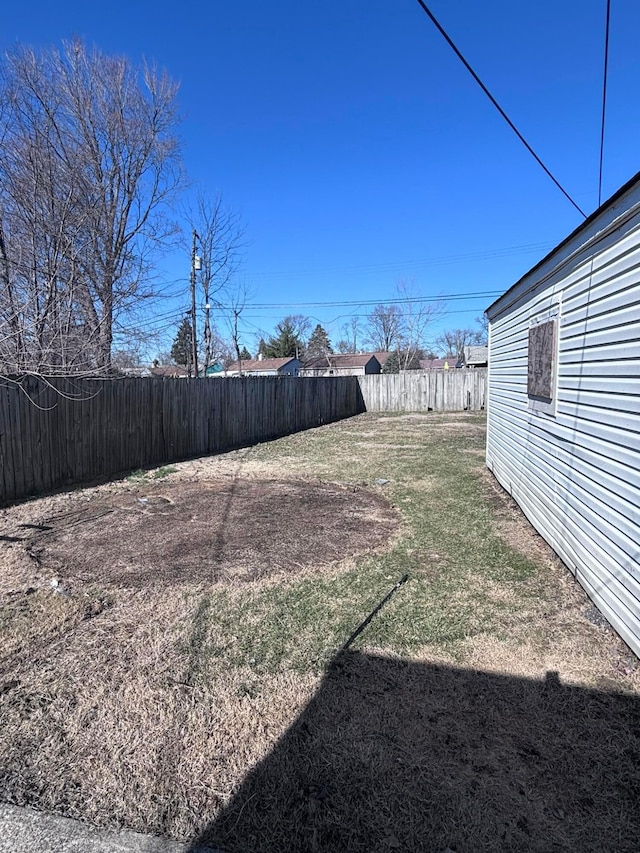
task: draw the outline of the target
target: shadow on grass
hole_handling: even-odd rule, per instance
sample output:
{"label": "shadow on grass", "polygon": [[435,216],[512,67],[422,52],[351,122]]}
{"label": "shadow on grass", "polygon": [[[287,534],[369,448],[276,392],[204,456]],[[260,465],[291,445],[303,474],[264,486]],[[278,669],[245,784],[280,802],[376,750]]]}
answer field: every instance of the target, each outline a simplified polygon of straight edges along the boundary
{"label": "shadow on grass", "polygon": [[268,756],[252,770],[228,806],[193,843],[192,850],[203,844],[233,853],[294,853],[298,851],[367,851],[474,851],[638,851],[640,842],[640,703],[636,697],[562,685],[554,673],[539,681],[347,652],[336,656],[314,698]]}

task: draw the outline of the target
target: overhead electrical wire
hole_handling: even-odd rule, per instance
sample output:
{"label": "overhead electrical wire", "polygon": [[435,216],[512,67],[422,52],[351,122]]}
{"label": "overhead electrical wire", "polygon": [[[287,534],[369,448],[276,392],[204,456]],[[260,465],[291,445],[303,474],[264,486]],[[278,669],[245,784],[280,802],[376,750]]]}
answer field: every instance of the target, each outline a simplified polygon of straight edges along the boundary
{"label": "overhead electrical wire", "polygon": [[314,275],[334,273],[367,274],[377,272],[393,272],[399,268],[439,266],[465,262],[488,260],[530,252],[536,252],[553,247],[554,243],[544,242],[543,243],[527,244],[477,252],[438,256],[428,258],[408,260],[390,261],[374,264],[368,264],[343,267],[320,267],[303,269],[260,271],[250,273],[252,277],[277,276],[293,276]]}
{"label": "overhead electrical wire", "polygon": [[[447,294],[436,296],[426,296],[385,299],[342,301],[321,301],[302,303],[287,302],[275,303],[246,303],[242,319],[245,323],[248,317],[258,318],[250,312],[258,310],[264,311],[279,310],[338,308],[369,308],[380,304],[389,305],[412,305],[428,303],[450,303],[471,300],[494,298],[502,294],[501,290],[472,292],[463,294]],[[135,328],[148,334],[161,333],[170,329],[189,312],[184,308],[172,310],[152,317],[136,320]],[[115,320],[114,325],[118,331],[124,331],[130,328],[130,323]],[[230,307],[218,303],[212,310],[229,311]],[[339,316],[368,316],[365,314],[355,314],[350,312]]]}
{"label": "overhead electrical wire", "polygon": [[598,198],[598,207],[600,207],[602,200],[602,186],[603,164],[605,124],[607,88],[610,23],[610,14],[611,0],[607,0],[606,7],[605,40],[603,80],[602,110],[599,163]]}
{"label": "overhead electrical wire", "polygon": [[[303,308],[350,307],[378,306],[382,301],[386,305],[405,305],[435,302],[450,302],[471,299],[496,297],[502,294],[502,290],[473,292],[464,294],[452,294],[424,297],[410,297],[386,299],[339,301],[330,300],[310,302],[256,303],[249,303],[245,306],[247,310],[253,310]],[[221,305],[222,310],[228,310],[228,306]]]}
{"label": "overhead electrical wire", "polygon": [[[577,211],[586,219],[587,215],[558,181],[517,128],[447,33],[424,1],[416,0],[462,63],[506,122],[539,165]],[[601,203],[608,69],[611,0],[606,1],[605,42],[598,189],[598,207]],[[249,304],[245,307],[250,310],[268,310],[275,309],[346,307],[360,308],[379,304],[381,300],[362,300],[358,301],[322,301],[303,303],[281,303]],[[412,304],[434,302],[450,302],[468,299],[487,298],[499,295],[503,291],[485,291],[473,293],[426,297],[414,297],[384,300],[385,304]],[[412,265],[436,265],[470,259],[486,259],[517,251],[533,249],[534,245],[515,247],[497,251],[403,262]],[[185,314],[184,310],[174,310],[138,322],[137,326],[152,326],[160,323],[161,329]],[[384,268],[394,268],[394,263],[349,268],[351,272],[357,271],[370,272]],[[311,274],[327,273],[333,270],[305,271]],[[288,273],[263,273],[253,275],[284,275]],[[165,284],[165,291],[179,281]],[[229,310],[223,305],[217,305],[221,310]]]}
{"label": "overhead electrical wire", "polygon": [[587,215],[579,206],[551,172],[517,128],[460,51],[423,0],[416,0],[462,63],[516,135],[552,181],[580,214],[586,219]]}
{"label": "overhead electrical wire", "polygon": [[[541,250],[550,247],[549,242],[511,246],[478,252],[441,256],[410,261],[400,261],[350,267],[322,268],[276,272],[254,272],[251,276],[294,276],[326,274],[333,271],[353,274],[357,272],[368,273],[393,269],[399,266],[452,264],[467,261],[476,261]],[[255,310],[288,310],[296,308],[312,308],[339,307],[352,308],[365,307],[380,304],[401,304],[412,300],[378,298],[374,300],[333,301],[302,303],[283,302],[277,303],[247,303],[245,307],[248,311]],[[159,333],[170,328],[190,312],[187,307],[176,308],[141,319],[136,319],[135,326],[153,333]],[[500,295],[502,291],[484,291],[470,294],[457,294],[429,297],[413,297],[414,302],[447,302],[467,299],[492,298]],[[164,284],[158,291],[166,299],[168,289],[181,283],[181,279],[175,279]],[[186,298],[187,291],[183,288],[170,295],[178,299]],[[115,325],[122,330],[129,328],[131,320],[120,322],[116,320]],[[229,306],[218,303],[215,307],[219,310],[229,310]]]}
{"label": "overhead electrical wire", "polygon": [[182,319],[185,315],[189,313],[186,308],[182,308],[166,312],[142,319],[135,318],[135,321],[117,318],[114,322],[114,327],[119,330],[127,330],[133,327],[138,330],[152,328],[157,325],[160,330],[171,327],[176,322]]}

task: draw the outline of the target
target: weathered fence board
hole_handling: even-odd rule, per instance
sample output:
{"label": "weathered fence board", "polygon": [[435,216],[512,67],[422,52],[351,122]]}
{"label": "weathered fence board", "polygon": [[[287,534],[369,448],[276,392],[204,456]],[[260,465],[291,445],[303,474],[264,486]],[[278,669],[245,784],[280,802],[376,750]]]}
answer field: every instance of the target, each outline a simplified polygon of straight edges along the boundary
{"label": "weathered fence board", "polygon": [[413,371],[397,374],[366,375],[358,377],[366,411],[479,411],[485,408],[485,400],[487,369],[468,369],[466,370],[445,370]]}

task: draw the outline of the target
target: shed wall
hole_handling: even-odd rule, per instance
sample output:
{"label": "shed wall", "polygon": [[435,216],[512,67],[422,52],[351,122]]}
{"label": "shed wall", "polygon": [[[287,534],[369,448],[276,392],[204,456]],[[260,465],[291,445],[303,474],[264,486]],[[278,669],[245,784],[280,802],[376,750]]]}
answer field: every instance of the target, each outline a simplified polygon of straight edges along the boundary
{"label": "shed wall", "polygon": [[[503,487],[511,493],[538,532],[546,539],[578,579],[597,606],[636,653],[640,652],[640,191],[636,186],[615,206],[551,256],[489,309],[490,328],[487,463]],[[527,390],[528,340],[530,324],[557,312],[557,344],[554,399],[545,411],[535,411]]]}

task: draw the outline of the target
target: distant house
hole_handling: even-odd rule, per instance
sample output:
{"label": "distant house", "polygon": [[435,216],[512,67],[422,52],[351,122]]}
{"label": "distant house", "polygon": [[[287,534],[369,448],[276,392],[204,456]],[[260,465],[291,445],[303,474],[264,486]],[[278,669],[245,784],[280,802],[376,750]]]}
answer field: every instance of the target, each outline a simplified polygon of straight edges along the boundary
{"label": "distant house", "polygon": [[328,354],[327,356],[306,360],[300,370],[300,376],[306,377],[323,376],[347,376],[376,374],[380,373],[381,367],[376,355],[372,353],[356,353],[352,354]]}
{"label": "distant house", "polygon": [[177,365],[157,365],[149,369],[149,375],[158,378],[187,378],[189,374],[187,369],[185,367]]}
{"label": "distant house", "polygon": [[392,355],[392,351],[377,351],[373,353],[378,361],[382,370],[390,356]]}
{"label": "distant house", "polygon": [[217,373],[212,375],[217,376],[237,376],[241,375],[260,376],[298,376],[300,370],[301,364],[300,360],[296,358],[260,358],[253,360],[244,360],[232,363],[224,373]]}
{"label": "distant house", "polygon": [[140,378],[150,377],[152,375],[151,368],[146,366],[126,367],[119,367],[115,366],[115,371],[122,376]]}
{"label": "distant house", "polygon": [[488,346],[464,346],[463,362],[465,367],[472,368],[486,368],[488,365]]}

